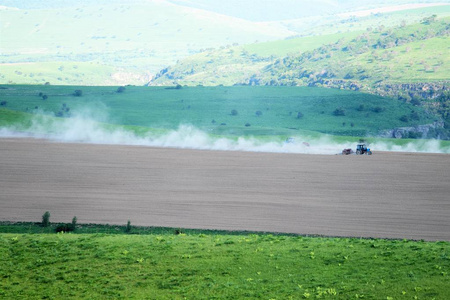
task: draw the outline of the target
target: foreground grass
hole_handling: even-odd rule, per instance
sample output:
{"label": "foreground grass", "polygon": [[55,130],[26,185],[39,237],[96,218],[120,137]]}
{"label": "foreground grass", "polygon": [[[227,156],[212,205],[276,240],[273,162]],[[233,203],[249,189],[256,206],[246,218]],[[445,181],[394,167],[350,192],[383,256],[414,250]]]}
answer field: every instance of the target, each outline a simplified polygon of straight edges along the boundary
{"label": "foreground grass", "polygon": [[31,233],[0,233],[0,296],[9,299],[40,298],[85,298],[94,299],[117,298],[152,299],[224,299],[260,298],[271,299],[332,298],[345,299],[357,298],[374,299],[445,299],[450,293],[450,283],[448,279],[450,243],[446,242],[436,242],[310,237],[264,234],[210,232],[133,228],[132,232],[142,234],[80,233],[90,231],[123,233],[124,227],[104,226],[79,226],[77,234],[58,234],[32,233],[40,230],[34,225],[1,225],[0,231]]}

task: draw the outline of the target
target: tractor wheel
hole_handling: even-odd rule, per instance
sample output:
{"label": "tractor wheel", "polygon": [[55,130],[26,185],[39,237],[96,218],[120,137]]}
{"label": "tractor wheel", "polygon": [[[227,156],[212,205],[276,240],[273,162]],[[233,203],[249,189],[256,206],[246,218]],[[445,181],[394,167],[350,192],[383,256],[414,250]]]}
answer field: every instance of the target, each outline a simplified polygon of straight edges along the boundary
{"label": "tractor wheel", "polygon": [[360,149],[359,151],[358,149],[356,152],[357,155],[360,155],[361,153]]}

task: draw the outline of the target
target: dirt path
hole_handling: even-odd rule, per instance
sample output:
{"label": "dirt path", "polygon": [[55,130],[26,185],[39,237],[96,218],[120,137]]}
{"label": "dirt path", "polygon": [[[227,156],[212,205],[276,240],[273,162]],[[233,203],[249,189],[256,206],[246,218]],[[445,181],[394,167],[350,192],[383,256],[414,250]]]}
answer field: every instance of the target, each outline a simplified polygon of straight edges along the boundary
{"label": "dirt path", "polygon": [[450,154],[375,153],[371,156],[279,154],[185,150],[142,147],[77,144],[62,144],[30,139],[0,139],[0,220],[21,221],[39,221],[46,210],[51,211],[51,222],[69,222],[76,215],[79,223],[96,223],[125,224],[129,219],[133,225],[143,225],[233,230],[249,230],[344,236],[402,238],[433,240],[450,240]]}

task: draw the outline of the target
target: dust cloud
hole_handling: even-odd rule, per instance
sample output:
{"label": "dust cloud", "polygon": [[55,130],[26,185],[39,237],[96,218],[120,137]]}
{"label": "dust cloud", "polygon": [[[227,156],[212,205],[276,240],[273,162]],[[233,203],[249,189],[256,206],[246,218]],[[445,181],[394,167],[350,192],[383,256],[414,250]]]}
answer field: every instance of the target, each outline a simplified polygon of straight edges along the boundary
{"label": "dust cloud", "polygon": [[[56,142],[125,145],[207,150],[285,153],[322,154],[328,155],[341,153],[343,148],[356,148],[356,142],[337,142],[331,137],[325,136],[321,137],[295,136],[286,141],[278,139],[265,139],[250,137],[221,137],[215,136],[190,125],[180,125],[177,129],[168,131],[162,134],[154,133],[137,134],[132,131],[116,126],[111,126],[98,121],[107,121],[107,117],[85,112],[74,117],[57,119],[44,115],[36,115],[28,128],[22,128],[18,129],[13,126],[0,128],[0,138],[32,138],[45,139]],[[450,153],[450,147],[444,147],[439,140],[419,140],[402,145],[380,140],[368,144],[372,151],[416,152],[435,153]]]}

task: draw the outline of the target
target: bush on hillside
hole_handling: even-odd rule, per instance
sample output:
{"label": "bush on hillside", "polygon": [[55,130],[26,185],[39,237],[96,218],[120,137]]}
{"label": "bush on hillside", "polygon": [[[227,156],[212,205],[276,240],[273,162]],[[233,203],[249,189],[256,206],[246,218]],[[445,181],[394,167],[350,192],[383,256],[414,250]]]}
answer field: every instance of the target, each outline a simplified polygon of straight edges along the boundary
{"label": "bush on hillside", "polygon": [[404,123],[409,122],[409,119],[407,115],[402,115],[399,119],[401,120],[399,121],[406,122]]}
{"label": "bush on hillside", "polygon": [[338,116],[345,116],[345,110],[342,108],[338,108],[333,111],[333,115]]}
{"label": "bush on hillside", "polygon": [[376,107],[372,109],[373,112],[378,113],[383,112],[385,109],[381,107]]}

